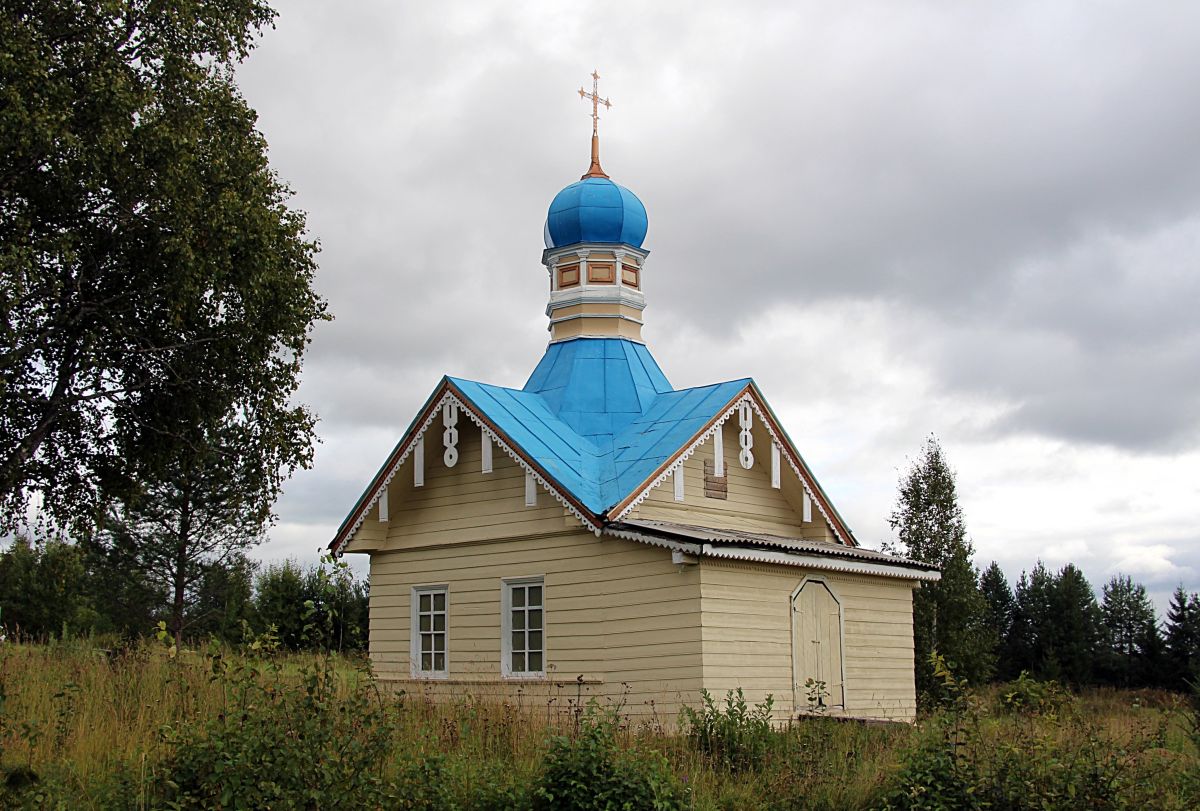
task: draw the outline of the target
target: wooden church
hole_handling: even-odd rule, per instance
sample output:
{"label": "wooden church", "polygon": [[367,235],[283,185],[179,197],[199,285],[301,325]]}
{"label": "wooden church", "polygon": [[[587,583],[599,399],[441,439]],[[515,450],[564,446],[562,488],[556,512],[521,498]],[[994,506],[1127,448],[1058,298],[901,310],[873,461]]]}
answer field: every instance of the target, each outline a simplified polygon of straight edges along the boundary
{"label": "wooden church", "polygon": [[451,377],[441,379],[329,544],[332,552],[370,555],[370,655],[378,677],[414,689],[455,694],[594,695],[624,702],[624,712],[673,722],[681,705],[698,703],[702,687],[718,697],[739,686],[753,703],[773,695],[778,719],[813,710],[857,717],[910,720],[915,714],[912,590],[940,576],[932,566],[861,548],[751,378],[675,389],[641,339],[648,217],[640,199],[601,170],[595,124],[600,97],[593,85],[593,129],[591,166],[581,179],[558,192],[549,206],[542,259],[549,276],[549,345],[522,388],[514,388]]}

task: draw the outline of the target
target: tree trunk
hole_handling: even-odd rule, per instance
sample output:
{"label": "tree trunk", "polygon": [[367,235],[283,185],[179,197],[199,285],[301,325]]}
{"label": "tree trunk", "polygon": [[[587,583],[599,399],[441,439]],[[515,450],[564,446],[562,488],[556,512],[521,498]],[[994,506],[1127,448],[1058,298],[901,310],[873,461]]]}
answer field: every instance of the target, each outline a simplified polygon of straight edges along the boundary
{"label": "tree trunk", "polygon": [[189,556],[190,552],[189,546],[192,522],[190,496],[190,489],[186,484],[183,488],[178,532],[175,556],[172,588],[173,590],[171,626],[177,650],[182,648],[186,590],[188,583]]}
{"label": "tree trunk", "polygon": [[79,352],[77,344],[71,344],[65,353],[56,375],[54,388],[42,407],[42,414],[36,425],[22,439],[12,453],[0,466],[0,496],[5,496],[23,487],[25,483],[24,467],[36,455],[41,446],[50,435],[60,419],[69,389],[77,372],[76,366]]}

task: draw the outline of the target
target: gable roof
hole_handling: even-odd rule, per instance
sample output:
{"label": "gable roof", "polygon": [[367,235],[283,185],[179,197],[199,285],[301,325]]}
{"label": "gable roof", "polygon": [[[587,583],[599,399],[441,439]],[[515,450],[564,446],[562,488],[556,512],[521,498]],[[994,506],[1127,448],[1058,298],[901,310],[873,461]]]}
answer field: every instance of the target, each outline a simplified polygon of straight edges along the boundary
{"label": "gable roof", "polygon": [[770,410],[754,382],[749,378],[674,390],[645,346],[627,339],[581,338],[551,344],[524,387],[520,390],[447,376],[441,381],[338,530],[329,548],[338,554],[444,406],[452,405],[475,423],[594,532],[625,516],[744,404],[757,414],[840,541],[856,547],[857,543]]}

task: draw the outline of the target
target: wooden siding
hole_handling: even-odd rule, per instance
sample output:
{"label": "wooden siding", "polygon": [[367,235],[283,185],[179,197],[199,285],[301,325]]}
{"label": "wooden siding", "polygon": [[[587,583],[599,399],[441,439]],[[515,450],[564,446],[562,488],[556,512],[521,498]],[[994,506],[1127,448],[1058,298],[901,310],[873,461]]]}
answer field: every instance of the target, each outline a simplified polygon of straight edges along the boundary
{"label": "wooden siding", "polygon": [[720,698],[728,690],[742,687],[749,702],[759,703],[772,693],[778,720],[805,708],[805,695],[792,696],[791,596],[807,575],[825,582],[842,605],[846,716],[909,721],[915,717],[915,690],[913,676],[912,601],[911,583],[863,576],[822,573],[772,566],[704,560],[701,565],[701,607],[705,688]]}
{"label": "wooden siding", "polygon": [[389,485],[389,522],[378,521],[378,508],[373,508],[347,546],[347,552],[402,549],[431,545],[481,541],[504,537],[524,537],[581,525],[548,491],[538,485],[538,507],[525,506],[525,470],[497,445],[493,447],[493,473],[482,474],[481,430],[462,415],[459,419],[459,459],[452,469],[444,464],[440,415],[425,435],[425,481],[422,487],[413,486],[413,455],[408,458]]}
{"label": "wooden siding", "polygon": [[[665,724],[673,722],[681,701],[694,702],[699,695],[701,672],[700,590],[698,569],[673,565],[668,550],[577,531],[546,536],[372,554],[370,578],[370,653],[376,671],[385,679],[410,680],[409,648],[411,596],[413,585],[448,584],[448,683],[420,685],[434,691],[446,689],[477,693],[521,691],[527,697],[598,695],[626,703],[626,712],[644,719],[654,714]],[[501,579],[538,575],[545,577],[545,638],[548,681],[503,680],[500,675]]]}
{"label": "wooden siding", "polygon": [[721,528],[754,531],[783,536],[833,540],[834,536],[823,518],[814,506],[812,522],[802,522],[802,485],[786,461],[781,461],[781,489],[771,487],[771,438],[757,418],[752,432],[754,463],[750,470],[743,469],[738,461],[739,433],[735,417],[722,425],[727,495],[723,500],[705,496],[705,462],[713,459],[713,439],[707,439],[684,464],[684,502],[675,501],[673,483],[670,477],[651,491],[644,502],[630,513],[630,518],[669,521]]}

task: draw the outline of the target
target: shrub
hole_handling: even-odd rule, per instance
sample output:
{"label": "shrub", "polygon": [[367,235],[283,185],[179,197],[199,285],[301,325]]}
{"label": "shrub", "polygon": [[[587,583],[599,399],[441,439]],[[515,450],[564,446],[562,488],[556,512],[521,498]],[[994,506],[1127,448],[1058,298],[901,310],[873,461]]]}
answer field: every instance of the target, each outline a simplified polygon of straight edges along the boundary
{"label": "shrub", "polygon": [[661,753],[647,749],[622,749],[617,742],[620,719],[615,712],[601,709],[593,699],[581,719],[578,733],[575,737],[559,736],[552,738],[543,765],[543,772],[534,792],[534,808],[561,811],[601,811],[609,809],[644,809],[658,811],[681,811],[688,806],[687,792],[680,786]]}
{"label": "shrub", "polygon": [[717,766],[734,773],[756,769],[771,746],[772,736],[771,719],[773,699],[769,694],[765,701],[750,708],[746,703],[742,689],[727,692],[723,710],[707,690],[702,690],[702,705],[699,711],[685,705],[680,714],[681,728],[692,744]]}
{"label": "shrub", "polygon": [[1016,680],[1003,688],[1000,694],[1000,705],[1008,711],[1032,716],[1057,715],[1074,702],[1074,697],[1056,681],[1040,681],[1031,677],[1027,671],[1022,671]]}
{"label": "shrub", "polygon": [[934,734],[923,737],[919,744],[905,756],[894,789],[885,798],[882,808],[929,811],[965,811],[982,807],[977,794],[979,775],[969,750],[978,733],[978,719],[975,706],[966,690],[965,683],[955,678],[941,656],[935,652],[928,658],[942,703],[943,709],[930,720]]}
{"label": "shrub", "polygon": [[299,688],[284,681],[274,660],[248,660],[229,667],[219,652],[209,654],[215,678],[227,687],[226,709],[206,723],[164,728],[164,737],[173,750],[160,769],[168,805],[175,808],[339,808],[378,807],[417,809],[441,807],[438,795],[440,760],[415,755],[401,762],[389,781],[383,772],[391,757],[391,705],[381,699],[367,673],[343,695],[339,694],[339,681],[328,657],[300,670]]}

